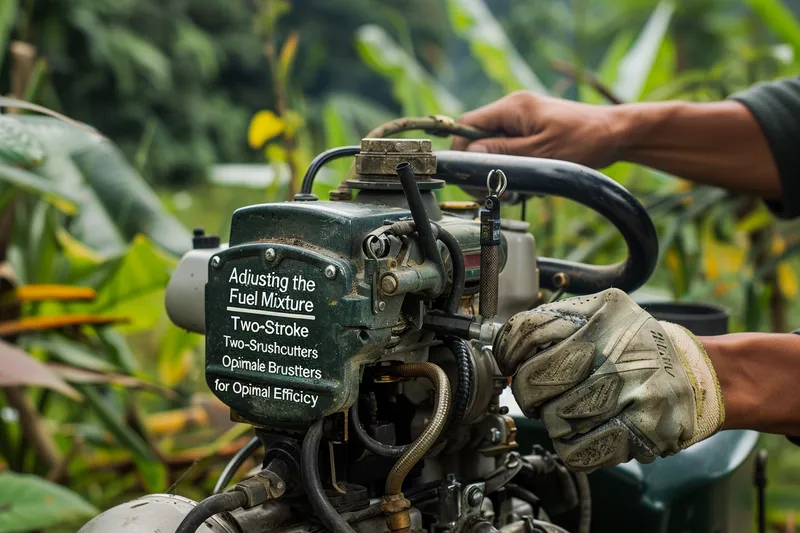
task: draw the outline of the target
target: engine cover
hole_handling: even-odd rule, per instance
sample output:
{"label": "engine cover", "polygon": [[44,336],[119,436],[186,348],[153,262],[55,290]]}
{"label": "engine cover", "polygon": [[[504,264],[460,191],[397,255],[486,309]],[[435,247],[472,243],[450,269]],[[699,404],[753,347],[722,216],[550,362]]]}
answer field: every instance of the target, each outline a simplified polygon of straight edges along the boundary
{"label": "engine cover", "polygon": [[230,247],[217,253],[210,261],[205,306],[206,328],[206,381],[213,392],[240,418],[257,425],[299,427],[346,408],[355,400],[363,364],[378,361],[399,315],[402,297],[382,298],[378,306],[374,280],[360,245],[368,233],[385,222],[409,215],[406,210],[357,204],[314,202],[256,205],[238,210],[233,216]]}

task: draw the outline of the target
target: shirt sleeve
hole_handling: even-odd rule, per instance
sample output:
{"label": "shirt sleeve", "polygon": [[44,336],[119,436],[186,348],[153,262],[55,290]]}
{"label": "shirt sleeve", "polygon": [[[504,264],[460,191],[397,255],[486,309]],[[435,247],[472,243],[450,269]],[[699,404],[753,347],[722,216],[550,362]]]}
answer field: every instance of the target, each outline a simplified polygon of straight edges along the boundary
{"label": "shirt sleeve", "polygon": [[781,200],[766,203],[777,216],[787,219],[800,216],[800,76],[771,82],[760,83],[740,92],[733,94],[728,98],[744,104],[756,119],[765,135],[779,172],[782,191]]}

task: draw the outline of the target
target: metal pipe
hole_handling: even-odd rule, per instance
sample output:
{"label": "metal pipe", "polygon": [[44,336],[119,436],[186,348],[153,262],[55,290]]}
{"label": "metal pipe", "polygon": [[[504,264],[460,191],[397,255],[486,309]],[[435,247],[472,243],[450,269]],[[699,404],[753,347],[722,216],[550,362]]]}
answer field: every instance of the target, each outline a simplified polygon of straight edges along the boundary
{"label": "metal pipe", "polygon": [[419,437],[401,457],[393,467],[386,479],[385,492],[382,505],[382,509],[387,516],[387,525],[390,531],[397,532],[405,532],[410,531],[410,517],[408,511],[411,503],[402,495],[402,485],[407,475],[437,440],[447,422],[450,404],[450,389],[448,377],[442,369],[433,363],[426,362],[422,363],[408,363],[392,368],[392,374],[407,377],[423,377],[431,381],[434,387],[436,397],[434,410],[428,423]]}
{"label": "metal pipe", "polygon": [[433,383],[436,394],[435,406],[430,420],[420,436],[403,455],[394,466],[386,479],[385,492],[388,495],[400,494],[402,490],[402,484],[408,474],[416,464],[427,452],[436,440],[446,424],[450,406],[450,387],[447,375],[441,368],[430,362],[410,363],[399,365],[391,370],[394,375],[405,377],[424,377]]}

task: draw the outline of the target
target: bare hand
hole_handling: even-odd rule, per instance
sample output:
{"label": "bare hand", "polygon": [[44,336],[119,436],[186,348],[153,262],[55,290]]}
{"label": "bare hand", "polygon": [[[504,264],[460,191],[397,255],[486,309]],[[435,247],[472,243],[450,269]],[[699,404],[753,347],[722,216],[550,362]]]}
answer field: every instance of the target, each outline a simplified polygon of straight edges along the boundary
{"label": "bare hand", "polygon": [[620,142],[613,126],[611,107],[591,105],[519,91],[463,115],[457,122],[476,127],[485,131],[502,133],[506,137],[494,137],[470,142],[467,138],[456,137],[451,149],[565,160],[595,168],[602,168],[616,161]]}

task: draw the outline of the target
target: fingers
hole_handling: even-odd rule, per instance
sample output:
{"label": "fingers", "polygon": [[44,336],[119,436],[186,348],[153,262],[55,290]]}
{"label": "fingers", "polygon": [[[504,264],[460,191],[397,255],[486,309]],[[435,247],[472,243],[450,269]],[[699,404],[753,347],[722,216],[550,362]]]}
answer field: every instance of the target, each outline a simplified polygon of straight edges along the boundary
{"label": "fingers", "polygon": [[572,336],[585,322],[555,314],[535,310],[517,314],[509,319],[499,334],[493,352],[502,372],[506,375],[512,375],[522,362],[532,357],[543,350]]}
{"label": "fingers", "polygon": [[[515,92],[493,102],[462,115],[457,122],[477,128],[490,133],[502,133],[509,137],[523,137],[530,133],[523,130],[522,125],[531,120],[523,120],[525,116],[531,114],[530,104],[535,97],[531,94],[526,92]],[[508,146],[504,143],[498,144],[486,144],[486,141],[476,141],[471,144],[469,138],[455,137],[451,147],[452,150],[466,150],[470,144],[485,147],[487,152],[496,153],[514,153],[510,151],[496,152],[488,148],[503,148]],[[491,139],[492,142],[502,139]]]}
{"label": "fingers", "polygon": [[[496,137],[473,141],[466,146],[466,151],[472,152],[527,156],[535,155],[536,149],[535,138],[529,137]],[[456,145],[454,140],[453,146]],[[455,150],[458,148],[451,148]]]}

